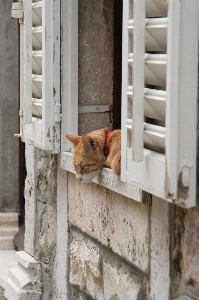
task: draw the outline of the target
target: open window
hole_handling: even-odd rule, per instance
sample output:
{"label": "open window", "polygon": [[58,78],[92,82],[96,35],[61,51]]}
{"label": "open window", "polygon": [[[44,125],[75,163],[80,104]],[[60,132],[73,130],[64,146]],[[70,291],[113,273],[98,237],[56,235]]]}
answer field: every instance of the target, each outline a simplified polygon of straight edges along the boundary
{"label": "open window", "polygon": [[196,140],[197,118],[197,76],[198,54],[198,1],[174,0],[165,1],[153,0],[123,0],[123,60],[122,83],[122,166],[121,180],[159,197],[175,203],[187,208],[195,205],[196,193]]}
{"label": "open window", "polygon": [[20,109],[19,113],[20,117],[20,135],[23,141],[42,149],[56,153],[60,152],[60,0],[51,1],[41,0],[43,1],[29,0],[21,2],[23,12],[23,19],[20,25]]}

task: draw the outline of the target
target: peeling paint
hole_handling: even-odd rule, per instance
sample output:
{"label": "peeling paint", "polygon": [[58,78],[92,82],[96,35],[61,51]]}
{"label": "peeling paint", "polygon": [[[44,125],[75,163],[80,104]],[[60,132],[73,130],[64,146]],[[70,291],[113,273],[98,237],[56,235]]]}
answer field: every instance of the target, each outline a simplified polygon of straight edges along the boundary
{"label": "peeling paint", "polygon": [[188,190],[189,192],[189,188],[188,186],[184,186],[182,180],[182,173],[181,171],[178,177],[178,187],[177,198],[180,199],[187,200],[189,196]]}

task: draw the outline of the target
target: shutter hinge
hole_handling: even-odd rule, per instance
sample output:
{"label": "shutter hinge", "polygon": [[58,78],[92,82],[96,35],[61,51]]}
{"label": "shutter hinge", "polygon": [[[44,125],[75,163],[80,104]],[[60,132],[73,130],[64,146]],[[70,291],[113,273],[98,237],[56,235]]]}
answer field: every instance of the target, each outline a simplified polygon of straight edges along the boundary
{"label": "shutter hinge", "polygon": [[59,104],[55,103],[54,110],[54,121],[56,122],[60,122],[62,120],[62,116],[61,112],[62,108],[61,104]]}
{"label": "shutter hinge", "polygon": [[20,2],[14,2],[12,3],[11,18],[16,19],[16,18],[19,19],[19,23],[23,23],[23,16],[24,14],[22,1],[18,1]]}

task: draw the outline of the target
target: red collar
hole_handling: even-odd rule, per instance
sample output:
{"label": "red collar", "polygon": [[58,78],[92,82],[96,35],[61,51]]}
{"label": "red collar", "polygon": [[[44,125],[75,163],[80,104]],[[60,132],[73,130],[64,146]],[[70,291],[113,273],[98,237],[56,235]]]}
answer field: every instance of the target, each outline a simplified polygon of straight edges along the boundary
{"label": "red collar", "polygon": [[107,131],[105,136],[104,149],[104,155],[106,158],[109,154],[108,143],[108,139],[111,132],[109,131]]}

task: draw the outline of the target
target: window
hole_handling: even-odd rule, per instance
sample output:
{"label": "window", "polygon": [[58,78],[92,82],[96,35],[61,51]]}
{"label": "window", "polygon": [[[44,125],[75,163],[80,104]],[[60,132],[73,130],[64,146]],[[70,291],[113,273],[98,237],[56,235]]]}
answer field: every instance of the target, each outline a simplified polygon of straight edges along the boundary
{"label": "window", "polygon": [[56,153],[60,152],[60,0],[52,1],[37,1],[27,0],[23,2],[23,20],[20,26],[20,113],[20,135],[23,141],[42,149]]}
{"label": "window", "polygon": [[187,208],[195,205],[196,191],[196,154],[197,82],[198,28],[198,1],[181,1],[171,0],[167,1],[147,0],[123,0],[123,61],[122,84],[122,167],[121,180],[159,197],[175,203]]}
{"label": "window", "polygon": [[[195,205],[196,183],[197,74],[198,56],[198,1],[176,0],[123,0],[122,72],[122,126],[121,179],[115,179],[110,170],[104,169],[101,177],[94,181],[141,202],[141,190],[188,208]],[[60,0],[50,1],[37,1],[25,0],[23,4],[24,16],[20,28],[21,66],[20,107],[21,132],[22,140],[40,148],[55,153],[59,153],[61,140],[62,156],[61,163],[63,168],[73,172],[71,164],[71,143],[65,139],[65,133],[78,134],[78,109],[82,111],[84,104],[78,108],[78,0],[63,1],[60,10]],[[60,137],[60,123],[61,119],[60,108],[60,71],[62,84],[61,94],[63,99],[62,108],[62,132]],[[62,31],[61,52],[60,56],[60,26]],[[119,82],[118,70],[115,79]],[[116,85],[113,92],[118,95]],[[60,20],[60,12],[65,15]],[[119,123],[115,122],[114,127],[118,127]]]}

